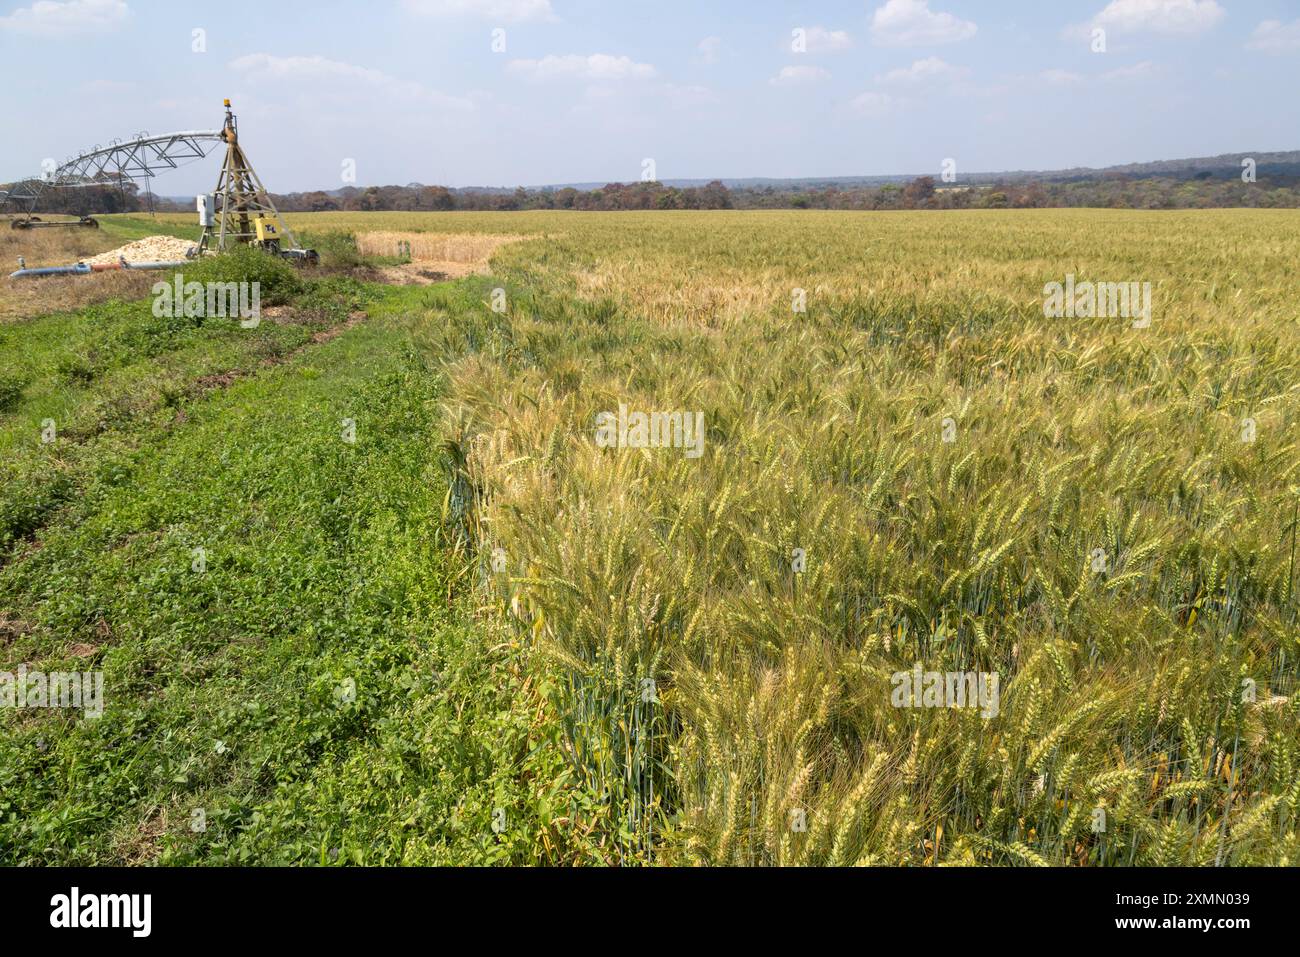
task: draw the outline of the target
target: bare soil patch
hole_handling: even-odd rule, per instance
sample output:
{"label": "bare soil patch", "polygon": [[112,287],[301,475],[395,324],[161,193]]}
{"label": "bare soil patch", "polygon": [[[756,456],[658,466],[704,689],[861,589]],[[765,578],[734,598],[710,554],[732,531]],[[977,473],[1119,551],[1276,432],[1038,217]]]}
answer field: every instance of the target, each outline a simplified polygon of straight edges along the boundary
{"label": "bare soil patch", "polygon": [[0,641],[5,643],[26,635],[32,631],[31,625],[19,619],[11,617],[6,613],[0,611]]}
{"label": "bare soil patch", "polygon": [[163,842],[171,826],[169,819],[169,808],[162,806],[140,821],[135,828],[121,833],[114,842],[114,849],[119,860],[124,864],[137,866],[149,864],[161,854]]}

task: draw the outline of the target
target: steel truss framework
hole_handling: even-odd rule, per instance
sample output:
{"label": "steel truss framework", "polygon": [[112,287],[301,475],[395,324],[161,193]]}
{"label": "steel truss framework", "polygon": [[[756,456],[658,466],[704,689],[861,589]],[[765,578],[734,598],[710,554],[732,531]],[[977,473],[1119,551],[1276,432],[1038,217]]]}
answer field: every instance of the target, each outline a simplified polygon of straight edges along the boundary
{"label": "steel truss framework", "polygon": [[120,187],[128,181],[142,180],[146,183],[160,173],[179,168],[182,164],[206,157],[223,138],[222,130],[198,130],[152,135],[142,133],[130,140],[113,142],[68,159],[60,166],[12,184],[7,194],[0,196],[0,209],[9,203],[30,217],[45,189],[54,188]]}
{"label": "steel truss framework", "polygon": [[[215,234],[217,250],[226,250],[231,243],[251,243],[257,239],[256,220],[270,217],[275,219],[281,237],[287,240],[287,248],[297,248],[297,243],[239,144],[237,124],[227,102],[226,122],[220,136],[228,148],[214,194],[216,206],[213,226],[205,225],[200,242],[200,250],[207,250]],[[278,238],[274,249],[280,249]]]}

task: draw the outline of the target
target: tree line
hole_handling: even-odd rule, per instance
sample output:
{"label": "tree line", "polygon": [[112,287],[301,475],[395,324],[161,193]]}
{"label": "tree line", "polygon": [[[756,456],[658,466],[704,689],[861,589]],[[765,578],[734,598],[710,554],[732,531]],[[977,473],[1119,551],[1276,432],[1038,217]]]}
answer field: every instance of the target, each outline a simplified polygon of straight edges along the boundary
{"label": "tree line", "polygon": [[[271,195],[277,207],[283,212],[352,211],[495,211],[562,210],[599,211],[759,209],[894,210],[1044,208],[1200,209],[1204,208],[1300,208],[1300,177],[1280,177],[1249,183],[1202,173],[1190,178],[1109,175],[1093,180],[996,182],[979,186],[947,185],[925,175],[906,183],[874,186],[796,189],[779,185],[730,188],[716,180],[699,187],[675,187],[658,182],[612,183],[593,189],[452,190],[442,186],[385,186]],[[42,195],[37,213],[85,214],[148,211],[151,201],[129,183],[124,188],[48,189]],[[152,208],[160,211],[193,212],[193,204],[152,197]]]}
{"label": "tree line", "polygon": [[901,184],[846,188],[834,186],[800,190],[779,186],[728,188],[719,180],[700,187],[675,187],[657,182],[613,183],[587,191],[573,188],[502,191],[451,190],[440,186],[391,186],[344,189],[335,193],[313,192],[273,196],[278,207],[285,211],[457,211],[587,210],[592,211],[763,209],[909,210],[1085,207],[1139,209],[1249,208],[1300,208],[1300,180],[1289,178],[1248,183],[1203,175],[1193,178],[1177,178],[1108,176],[1100,179],[1058,182],[1016,181],[974,186],[946,185],[926,176]]}

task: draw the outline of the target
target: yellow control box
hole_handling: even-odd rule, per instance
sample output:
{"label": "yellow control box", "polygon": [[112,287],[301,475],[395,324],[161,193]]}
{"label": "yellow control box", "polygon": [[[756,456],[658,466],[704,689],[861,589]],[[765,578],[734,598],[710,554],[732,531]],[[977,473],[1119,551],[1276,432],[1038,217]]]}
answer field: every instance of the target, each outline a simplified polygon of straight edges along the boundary
{"label": "yellow control box", "polygon": [[264,216],[255,217],[254,223],[256,234],[257,242],[266,242],[269,240],[278,240],[278,230],[276,224]]}

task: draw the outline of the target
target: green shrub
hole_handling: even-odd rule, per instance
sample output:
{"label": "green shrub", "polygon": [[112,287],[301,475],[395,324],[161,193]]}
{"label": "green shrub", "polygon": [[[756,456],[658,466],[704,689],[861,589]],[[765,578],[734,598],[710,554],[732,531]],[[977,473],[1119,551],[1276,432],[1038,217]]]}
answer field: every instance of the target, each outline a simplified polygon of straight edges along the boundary
{"label": "green shrub", "polygon": [[321,266],[326,268],[345,269],[360,268],[370,264],[357,247],[354,235],[350,233],[328,232],[319,234],[304,234],[299,237],[305,247],[316,250],[319,256]]}
{"label": "green shrub", "polygon": [[228,252],[204,258],[179,270],[185,282],[256,282],[260,284],[260,296],[262,305],[275,305],[284,303],[301,291],[303,283],[294,266],[286,260],[253,247],[241,246]]}
{"label": "green shrub", "polygon": [[5,413],[16,407],[22,397],[23,391],[28,383],[28,379],[15,375],[0,375],[0,413]]}
{"label": "green shrub", "polygon": [[56,365],[56,372],[59,377],[70,384],[84,385],[92,381],[95,376],[95,369],[89,358],[81,355],[71,354],[60,359]]}

